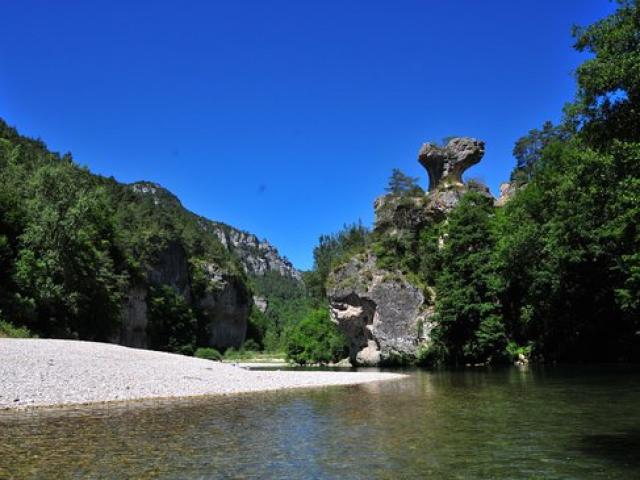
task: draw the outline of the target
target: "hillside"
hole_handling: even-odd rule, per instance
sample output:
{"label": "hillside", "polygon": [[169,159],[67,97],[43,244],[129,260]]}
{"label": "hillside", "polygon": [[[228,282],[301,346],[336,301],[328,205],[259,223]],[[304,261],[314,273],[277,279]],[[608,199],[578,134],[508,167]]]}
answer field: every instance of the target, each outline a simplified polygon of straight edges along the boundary
{"label": "hillside", "polygon": [[189,353],[197,346],[239,347],[245,339],[258,278],[267,274],[276,280],[300,283],[300,273],[265,240],[225,224],[209,220],[185,209],[175,195],[153,182],[138,182],[128,185],[97,175],[75,164],[70,154],[61,155],[50,151],[43,142],[23,136],[0,119],[0,309],[4,318],[41,336],[118,342],[125,345]]}

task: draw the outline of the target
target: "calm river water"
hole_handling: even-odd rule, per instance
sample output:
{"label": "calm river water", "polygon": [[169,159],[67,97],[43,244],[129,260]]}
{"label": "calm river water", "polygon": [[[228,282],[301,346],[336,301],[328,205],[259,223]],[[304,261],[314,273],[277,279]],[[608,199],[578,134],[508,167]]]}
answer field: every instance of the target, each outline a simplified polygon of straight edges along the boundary
{"label": "calm river water", "polygon": [[259,394],[168,403],[123,405],[15,413],[0,412],[0,478],[142,478],[413,479],[635,479],[640,478],[640,369],[636,367],[554,367],[513,369],[428,372],[411,370],[408,379],[360,386]]}

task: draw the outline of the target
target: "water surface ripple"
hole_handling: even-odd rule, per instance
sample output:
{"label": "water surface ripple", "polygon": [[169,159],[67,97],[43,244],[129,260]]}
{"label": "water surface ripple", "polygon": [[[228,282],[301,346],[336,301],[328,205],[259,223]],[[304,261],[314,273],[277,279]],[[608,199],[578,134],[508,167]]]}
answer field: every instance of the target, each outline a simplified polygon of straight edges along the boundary
{"label": "water surface ripple", "polygon": [[301,391],[276,392],[173,402],[150,402],[23,412],[0,412],[0,478],[143,478],[191,479],[208,478],[353,479],[492,479],[640,479],[640,369],[636,367],[548,367],[544,368],[447,371],[410,371],[406,380]]}

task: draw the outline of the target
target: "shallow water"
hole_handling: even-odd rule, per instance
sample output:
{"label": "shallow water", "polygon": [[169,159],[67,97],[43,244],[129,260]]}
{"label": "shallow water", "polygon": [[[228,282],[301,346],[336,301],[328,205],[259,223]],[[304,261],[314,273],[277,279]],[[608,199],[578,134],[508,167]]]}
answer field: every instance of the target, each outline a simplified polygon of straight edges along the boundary
{"label": "shallow water", "polygon": [[123,404],[67,410],[40,410],[19,413],[0,412],[0,478],[190,478],[393,479],[399,478],[622,479],[640,478],[640,367],[548,367],[525,369],[444,371],[440,372],[408,371],[408,379],[357,386],[267,393],[174,402]]}

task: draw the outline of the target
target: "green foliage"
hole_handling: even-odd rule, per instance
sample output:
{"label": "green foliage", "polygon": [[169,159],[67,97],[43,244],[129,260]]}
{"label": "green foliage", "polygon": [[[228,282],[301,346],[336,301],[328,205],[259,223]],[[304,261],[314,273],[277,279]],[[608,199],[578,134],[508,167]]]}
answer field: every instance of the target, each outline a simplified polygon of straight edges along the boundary
{"label": "green foliage", "polygon": [[416,365],[423,367],[433,367],[445,365],[449,356],[446,348],[442,342],[432,341],[419,347],[416,356]]}
{"label": "green foliage", "polygon": [[432,332],[433,340],[446,350],[448,361],[452,363],[483,362],[490,360],[495,352],[500,352],[506,343],[506,333],[500,317],[500,306],[495,293],[496,279],[491,265],[493,244],[491,225],[493,210],[492,200],[475,192],[469,192],[461,200],[448,218],[447,236],[442,253],[442,269],[436,280],[436,288],[438,293],[437,312],[438,325]]}
{"label": "green foliage", "polygon": [[263,313],[254,306],[249,317],[248,339],[254,341],[258,346],[257,350],[261,349],[267,351],[280,351],[284,348],[285,336],[288,326],[300,321],[306,314],[318,304],[319,300],[310,295],[304,284],[295,279],[281,276],[278,272],[267,272],[263,275],[251,277],[252,286],[255,293],[266,301],[268,309]]}
{"label": "green foliage", "polygon": [[310,312],[300,321],[291,327],[287,335],[286,353],[289,360],[299,364],[305,364],[316,363],[325,364],[333,361],[337,361],[344,357],[348,352],[346,340],[334,324],[330,321],[328,309],[320,308]]}
{"label": "green foliage", "polygon": [[256,350],[252,350],[249,348],[247,348],[243,345],[240,349],[236,349],[232,347],[226,350],[223,356],[225,360],[229,360],[236,361],[254,359],[260,355]]}
{"label": "green foliage", "polygon": [[387,193],[394,195],[411,195],[424,194],[424,192],[418,184],[419,179],[415,177],[411,177],[405,174],[399,168],[394,168],[390,177],[388,185],[385,189]]}
{"label": "green foliage", "polygon": [[516,340],[534,338],[539,352],[553,358],[610,358],[614,356],[630,357],[636,344],[634,332],[639,328],[638,252],[640,248],[640,236],[637,226],[640,219],[640,170],[637,160],[640,156],[640,145],[615,143],[608,154],[594,152],[577,139],[546,152],[542,166],[529,186],[505,207],[504,217],[499,224],[498,271],[503,281],[503,298],[506,320],[515,327]]}
{"label": "green foliage", "polygon": [[[204,319],[199,311],[190,307],[214,287],[204,272],[206,267],[212,265],[242,286],[248,282],[238,259],[221,244],[213,230],[225,227],[188,212],[172,194],[155,184],[143,182],[130,186],[95,175],[75,164],[70,156],[50,152],[42,142],[23,137],[0,119],[0,307],[17,327],[25,326],[39,335],[107,341],[118,333],[125,294],[133,285],[149,288],[149,310],[153,316],[150,327],[150,337],[157,348],[188,353],[195,348],[194,331],[201,330]],[[190,302],[178,297],[165,285],[154,285],[148,272],[161,264],[172,247],[186,255],[189,267]]]}
{"label": "green foliage", "polygon": [[327,235],[322,235],[319,240],[319,244],[314,249],[314,273],[306,278],[312,283],[309,286],[312,296],[319,299],[326,299],[326,283],[329,273],[339,265],[347,260],[356,254],[364,251],[369,243],[369,231],[360,223],[345,226],[341,230],[335,234]]}
{"label": "green foliage", "polygon": [[182,295],[169,285],[151,287],[147,299],[149,323],[147,329],[151,349],[173,352],[188,355],[192,355],[196,347],[197,321],[193,311]]}
{"label": "green foliage", "polygon": [[543,125],[541,130],[533,129],[526,135],[517,140],[513,149],[513,155],[516,160],[516,167],[511,176],[511,180],[521,184],[528,182],[530,180],[534,167],[542,157],[544,149],[553,142],[566,141],[569,137],[569,133],[567,129],[564,125],[558,126],[554,126],[552,122],[546,121]]}
{"label": "green foliage", "polygon": [[243,343],[242,347],[247,351],[251,351],[253,352],[261,350],[260,346],[256,341],[252,339],[248,339]]}
{"label": "green foliage", "polygon": [[419,235],[418,252],[419,263],[418,268],[418,274],[424,283],[428,285],[435,285],[437,276],[442,268],[442,248],[446,225],[443,223],[432,224],[421,230]]}
{"label": "green foliage", "polygon": [[217,350],[213,348],[205,347],[200,347],[195,350],[194,355],[195,357],[215,361],[222,361],[222,354]]}
{"label": "green foliage", "polygon": [[509,341],[506,347],[506,352],[512,361],[517,361],[522,356],[529,360],[532,353],[534,345],[530,344],[522,346],[513,341]]}
{"label": "green foliage", "polygon": [[615,13],[587,27],[576,27],[573,33],[575,40],[575,48],[579,51],[593,54],[593,56],[581,64],[576,71],[578,91],[575,101],[566,107],[567,123],[575,129],[580,129],[580,134],[589,145],[597,148],[610,145],[613,140],[628,142],[640,142],[640,111],[638,107],[640,100],[640,6],[637,0],[617,0],[619,7]]}
{"label": "green foliage", "polygon": [[30,332],[28,328],[24,327],[17,327],[12,324],[4,319],[0,318],[0,338],[30,338],[35,336]]}

